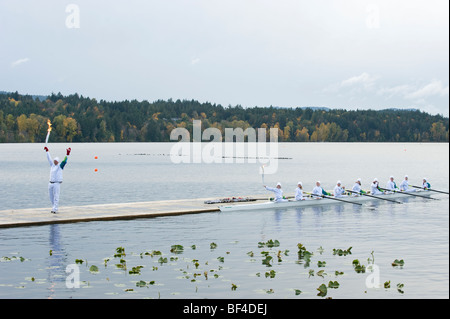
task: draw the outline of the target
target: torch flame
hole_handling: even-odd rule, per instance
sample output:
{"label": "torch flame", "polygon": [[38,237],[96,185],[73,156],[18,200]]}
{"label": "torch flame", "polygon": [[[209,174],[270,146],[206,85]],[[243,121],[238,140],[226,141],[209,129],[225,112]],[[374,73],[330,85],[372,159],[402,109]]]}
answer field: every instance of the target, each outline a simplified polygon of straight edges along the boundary
{"label": "torch flame", "polygon": [[51,122],[48,118],[47,124],[48,126],[48,130],[46,131],[51,132],[52,128],[51,126],[52,126]]}

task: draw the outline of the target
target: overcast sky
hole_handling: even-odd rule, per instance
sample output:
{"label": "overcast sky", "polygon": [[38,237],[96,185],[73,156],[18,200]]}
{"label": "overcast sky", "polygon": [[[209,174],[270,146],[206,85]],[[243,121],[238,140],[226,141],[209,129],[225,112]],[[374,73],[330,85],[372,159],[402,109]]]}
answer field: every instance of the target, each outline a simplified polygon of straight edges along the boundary
{"label": "overcast sky", "polygon": [[225,0],[143,0],[139,1],[53,0],[0,0],[0,90],[43,95],[60,92],[64,94],[78,93],[93,98],[111,100],[195,99],[224,105],[297,107],[302,106],[321,106],[350,109],[416,108],[435,114],[449,115],[449,0],[443,0]]}

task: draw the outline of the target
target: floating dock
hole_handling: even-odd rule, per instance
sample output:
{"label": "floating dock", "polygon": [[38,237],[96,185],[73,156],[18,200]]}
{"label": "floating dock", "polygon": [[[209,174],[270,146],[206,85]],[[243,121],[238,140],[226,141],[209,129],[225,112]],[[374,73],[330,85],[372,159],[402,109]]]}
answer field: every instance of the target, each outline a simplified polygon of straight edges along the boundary
{"label": "floating dock", "polygon": [[65,223],[85,222],[92,221],[119,220],[168,216],[212,212],[219,212],[218,204],[204,204],[205,199],[181,199],[179,200],[171,200],[129,203],[88,205],[84,206],[60,207],[58,214],[52,214],[50,208],[37,208],[10,210],[0,210],[0,228],[21,227]]}

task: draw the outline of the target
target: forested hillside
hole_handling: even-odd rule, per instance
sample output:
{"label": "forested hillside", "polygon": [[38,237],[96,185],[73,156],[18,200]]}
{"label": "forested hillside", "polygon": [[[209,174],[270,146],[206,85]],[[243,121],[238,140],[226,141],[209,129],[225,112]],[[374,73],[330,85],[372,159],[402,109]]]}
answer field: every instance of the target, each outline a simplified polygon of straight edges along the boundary
{"label": "forested hillside", "polygon": [[151,142],[170,141],[170,131],[177,127],[184,127],[191,130],[193,119],[202,120],[202,128],[215,127],[221,130],[223,138],[225,128],[279,128],[279,142],[316,142],[320,141],[337,142],[449,142],[449,119],[438,115],[432,115],[416,110],[366,110],[348,111],[340,109],[283,108],[265,107],[244,108],[238,105],[225,107],[219,105],[191,100],[164,101],[160,100],[153,102],[132,100],[110,102],[83,97],[77,94],[66,96],[54,94],[44,99],[16,93],[0,94],[0,142],[43,142],[46,136],[48,118],[52,122],[53,128],[51,142]]}

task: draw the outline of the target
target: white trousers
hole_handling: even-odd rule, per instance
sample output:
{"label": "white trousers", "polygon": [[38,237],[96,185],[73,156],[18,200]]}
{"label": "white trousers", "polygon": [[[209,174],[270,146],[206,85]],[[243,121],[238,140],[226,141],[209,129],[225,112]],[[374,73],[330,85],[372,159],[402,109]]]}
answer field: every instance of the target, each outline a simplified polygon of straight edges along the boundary
{"label": "white trousers", "polygon": [[60,191],[61,183],[49,183],[48,187],[49,193],[49,197],[52,204],[52,211],[56,212],[58,211],[59,201]]}

